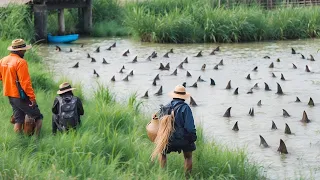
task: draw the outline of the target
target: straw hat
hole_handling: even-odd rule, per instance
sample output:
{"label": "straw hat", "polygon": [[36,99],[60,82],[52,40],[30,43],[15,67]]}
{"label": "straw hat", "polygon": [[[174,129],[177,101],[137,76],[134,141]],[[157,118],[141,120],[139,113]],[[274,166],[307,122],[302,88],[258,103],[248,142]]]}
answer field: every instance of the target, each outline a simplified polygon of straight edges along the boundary
{"label": "straw hat", "polygon": [[25,41],[22,39],[15,39],[17,40],[13,40],[11,46],[8,47],[8,50],[11,51],[18,51],[31,49],[32,46],[30,45],[26,45]]}
{"label": "straw hat", "polygon": [[67,82],[62,83],[59,87],[59,91],[57,91],[57,95],[58,93],[59,95],[73,90],[76,88],[72,88],[70,84]]}
{"label": "straw hat", "polygon": [[177,85],[174,90],[173,92],[169,93],[169,97],[170,96],[173,98],[185,99],[185,100],[189,98],[190,96],[190,94],[186,92],[185,87],[181,85]]}

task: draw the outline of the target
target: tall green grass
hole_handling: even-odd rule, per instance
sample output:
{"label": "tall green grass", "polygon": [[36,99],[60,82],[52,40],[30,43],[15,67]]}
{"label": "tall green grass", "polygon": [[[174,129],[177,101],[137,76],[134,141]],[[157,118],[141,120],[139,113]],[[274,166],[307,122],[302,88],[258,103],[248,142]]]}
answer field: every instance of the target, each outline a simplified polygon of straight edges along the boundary
{"label": "tall green grass", "polygon": [[265,10],[257,6],[247,7],[249,6],[235,6],[228,8],[220,8],[214,7],[210,1],[202,0],[193,3],[189,0],[172,1],[166,0],[150,0],[152,1],[130,4],[127,8],[127,14],[125,22],[132,33],[143,41],[181,43],[206,42],[239,42],[269,40],[281,40],[290,39],[319,37],[320,33],[320,20],[319,7],[287,8],[283,8],[272,10]]}
{"label": "tall green grass", "polygon": [[[82,125],[77,131],[64,134],[51,135],[51,109],[58,85],[51,80],[51,74],[44,72],[44,68],[40,68],[42,62],[34,51],[29,51],[27,56],[33,83],[35,87],[37,101],[44,116],[42,133],[39,139],[21,136],[14,134],[13,127],[9,122],[12,110],[6,97],[0,98],[1,125],[0,130],[2,134],[0,138],[0,179],[180,179],[184,179],[183,164],[183,158],[181,154],[174,153],[170,154],[167,168],[161,170],[157,162],[151,162],[150,157],[153,147],[146,135],[145,126],[149,119],[139,109],[141,103],[135,94],[129,96],[127,102],[120,103],[115,101],[115,96],[107,87],[99,86],[95,92],[93,97],[84,101],[85,115],[82,119]],[[248,158],[243,150],[231,150],[219,145],[205,140],[200,127],[198,130],[197,149],[194,154],[194,163],[192,177],[194,179],[262,179],[260,168],[256,164],[248,162]],[[9,42],[0,41],[0,57],[7,55],[6,48]],[[74,91],[77,96],[83,97],[80,86]],[[0,93],[2,93],[2,86],[0,86]]]}

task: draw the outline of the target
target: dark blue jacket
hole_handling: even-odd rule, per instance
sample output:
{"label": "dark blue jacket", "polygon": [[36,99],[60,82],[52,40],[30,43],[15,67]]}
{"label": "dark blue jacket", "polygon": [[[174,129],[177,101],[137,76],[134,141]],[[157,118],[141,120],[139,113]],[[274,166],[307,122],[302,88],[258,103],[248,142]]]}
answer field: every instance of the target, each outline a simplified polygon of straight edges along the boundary
{"label": "dark blue jacket", "polygon": [[[180,99],[174,99],[170,102],[174,110],[175,108],[174,114],[175,118],[174,125],[175,130],[172,135],[170,139],[170,141],[182,140],[186,140],[190,143],[191,143],[197,140],[196,131],[194,120],[191,109],[187,103]],[[176,107],[181,104],[182,104],[180,107],[176,108]]]}

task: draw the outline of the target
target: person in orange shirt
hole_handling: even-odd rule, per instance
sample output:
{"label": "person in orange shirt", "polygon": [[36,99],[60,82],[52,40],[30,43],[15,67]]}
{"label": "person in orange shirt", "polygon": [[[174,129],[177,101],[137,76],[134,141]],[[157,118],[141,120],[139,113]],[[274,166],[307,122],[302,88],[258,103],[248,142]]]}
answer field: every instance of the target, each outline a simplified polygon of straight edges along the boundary
{"label": "person in orange shirt", "polygon": [[0,60],[0,81],[2,81],[3,87],[3,95],[8,97],[13,110],[14,126],[14,131],[18,133],[22,133],[22,127],[24,123],[25,117],[27,115],[35,120],[35,132],[37,136],[39,136],[42,125],[43,116],[40,111],[36,102],[36,99],[28,69],[27,61],[23,58],[26,51],[31,48],[31,45],[27,45],[23,39],[17,39],[12,41],[12,45],[7,48],[11,53],[5,57]]}

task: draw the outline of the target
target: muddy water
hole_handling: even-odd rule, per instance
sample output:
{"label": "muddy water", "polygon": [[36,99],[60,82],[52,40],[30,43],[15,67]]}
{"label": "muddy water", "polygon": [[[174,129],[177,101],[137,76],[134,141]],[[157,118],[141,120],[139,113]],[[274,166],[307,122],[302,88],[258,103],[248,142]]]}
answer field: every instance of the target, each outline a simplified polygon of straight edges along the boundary
{"label": "muddy water", "polygon": [[[169,44],[147,44],[125,39],[81,39],[76,44],[68,45],[61,45],[63,52],[54,52],[54,45],[40,47],[45,60],[53,70],[57,78],[67,77],[73,81],[82,83],[89,95],[98,83],[108,85],[117,95],[118,99],[124,99],[136,91],[140,98],[148,89],[150,98],[144,101],[144,109],[148,112],[153,112],[157,110],[159,104],[166,103],[170,100],[167,95],[176,85],[185,82],[190,86],[195,82],[200,75],[207,82],[198,82],[198,88],[187,88],[199,106],[192,108],[196,123],[201,124],[204,128],[206,136],[230,147],[245,147],[253,160],[264,166],[268,179],[295,179],[301,177],[308,179],[320,179],[320,145],[320,63],[320,56],[317,52],[320,40],[308,40],[273,42],[234,44],[222,44],[220,52],[213,56],[209,54],[216,45],[208,44],[173,45]],[[281,138],[286,144],[289,155],[278,155],[277,150]],[[178,76],[170,75],[185,57],[189,57],[189,63],[184,65],[185,70],[178,69]],[[309,61],[291,53],[291,46],[307,57],[312,54],[316,61]],[[299,122],[305,109],[312,123],[304,124]],[[169,62],[171,67],[170,71],[158,71],[160,61],[164,64]],[[263,148],[259,146],[259,135],[262,135],[270,146],[269,148]],[[281,85],[285,95],[281,96],[276,94],[277,82]],[[149,61],[145,60],[153,51],[158,52],[158,57]],[[293,135],[284,134],[285,122],[290,126]],[[135,75],[129,78],[129,82],[121,81],[132,69]],[[228,107],[232,107],[230,119],[222,117]],[[253,94],[245,93],[257,82],[260,88],[253,90]],[[164,92],[162,96],[153,96],[162,84]],[[153,79],[159,72],[160,80],[156,86],[152,86]],[[172,47],[175,54],[169,54],[170,58],[161,57]],[[225,66],[219,66],[219,70],[212,69],[223,58]],[[315,103],[315,107],[310,107],[306,104],[311,96]],[[116,41],[118,46],[110,51],[104,50]],[[87,52],[96,59],[97,63],[91,63],[87,56]],[[235,132],[231,130],[237,120],[239,125],[239,131]],[[291,117],[286,118],[282,116],[282,109],[287,110]],[[249,109],[253,107],[255,111],[255,117],[248,116]],[[232,89],[226,91],[225,87],[230,79],[232,83]],[[264,82],[268,83],[272,91],[264,91]],[[271,121],[276,123],[278,130],[271,130]],[[194,57],[201,49],[204,56],[199,58]],[[121,56],[127,49],[131,49],[128,57]],[[311,68],[311,73],[304,72],[306,64]],[[97,79],[93,74],[94,68],[101,76]],[[210,86],[210,77],[215,80],[216,86]],[[77,61],[81,66],[77,69],[71,68]],[[123,64],[126,68],[123,74],[118,73]],[[233,91],[239,86],[239,95],[233,95]],[[94,50],[101,45],[101,53],[94,53]],[[102,58],[106,59],[110,64],[102,65]],[[295,103],[296,95],[301,99],[302,103]],[[135,56],[138,56],[138,63],[131,63]],[[206,71],[200,71],[203,64],[207,64]],[[282,72],[287,81],[279,80]],[[186,77],[186,69],[191,73],[192,77]],[[116,82],[109,81],[114,74],[116,78]],[[259,66],[257,72],[251,71],[255,66]],[[250,72],[252,81],[245,78]],[[274,61],[274,69],[267,68]],[[262,100],[262,106],[257,106],[258,100]],[[292,69],[292,63],[296,65],[298,69]],[[274,72],[277,77],[273,78],[270,72]],[[263,59],[267,54],[272,59]],[[67,52],[70,48],[74,49],[72,53]],[[80,43],[84,43],[84,48],[80,48]],[[280,58],[280,62],[276,62],[276,58]]]}

